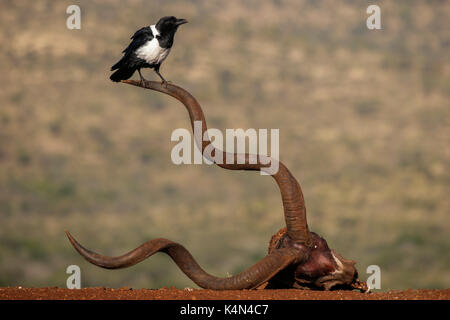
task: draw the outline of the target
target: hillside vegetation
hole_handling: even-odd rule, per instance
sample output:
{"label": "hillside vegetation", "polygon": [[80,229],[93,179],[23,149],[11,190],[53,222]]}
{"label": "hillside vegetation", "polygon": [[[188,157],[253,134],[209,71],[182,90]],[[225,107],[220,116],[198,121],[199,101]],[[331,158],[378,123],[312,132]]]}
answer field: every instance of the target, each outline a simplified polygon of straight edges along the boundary
{"label": "hillside vegetation", "polygon": [[[159,254],[129,269],[109,271],[88,264],[72,249],[63,232],[67,228],[84,246],[108,255],[119,255],[152,238],[164,237],[185,245],[206,271],[219,276],[238,273],[265,255],[270,238],[284,223],[280,194],[273,179],[253,172],[228,171],[209,165],[174,165],[170,159],[172,130],[189,127],[188,114],[179,102],[161,94],[109,81],[109,67],[119,59],[133,32],[167,14],[188,19],[176,35],[174,47],[160,70],[165,78],[187,89],[200,101],[210,128],[280,129],[280,158],[302,185],[306,202],[309,226],[346,258],[356,260],[361,279],[367,279],[366,267],[375,264],[382,269],[382,289],[450,288],[450,145],[450,30],[449,25],[450,3],[446,1],[380,1],[382,30],[366,29],[366,2],[286,0],[258,1],[77,1],[82,11],[81,31],[66,29],[66,8],[75,1],[38,1],[1,1],[0,6],[0,68],[3,80],[0,90],[0,286],[66,286],[66,267],[74,263],[82,268],[82,286],[157,288],[163,286],[196,287],[166,255]],[[158,80],[153,71],[145,70],[146,78]]]}

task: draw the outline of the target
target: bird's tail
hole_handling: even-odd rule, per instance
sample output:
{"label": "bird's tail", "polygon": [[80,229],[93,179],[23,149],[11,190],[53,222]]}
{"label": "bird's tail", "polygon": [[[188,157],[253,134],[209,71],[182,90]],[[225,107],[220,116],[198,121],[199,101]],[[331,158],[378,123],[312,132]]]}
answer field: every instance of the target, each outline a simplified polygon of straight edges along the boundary
{"label": "bird's tail", "polygon": [[125,80],[130,78],[133,74],[135,71],[135,69],[123,67],[121,68],[120,68],[116,71],[110,76],[110,79],[115,82],[120,82],[121,80]]}

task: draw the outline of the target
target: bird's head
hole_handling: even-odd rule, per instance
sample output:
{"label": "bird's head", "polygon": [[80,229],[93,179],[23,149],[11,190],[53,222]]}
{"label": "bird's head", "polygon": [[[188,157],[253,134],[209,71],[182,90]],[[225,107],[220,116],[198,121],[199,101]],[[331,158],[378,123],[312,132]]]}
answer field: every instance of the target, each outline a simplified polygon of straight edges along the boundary
{"label": "bird's head", "polygon": [[179,19],[173,16],[165,16],[167,17],[163,17],[157,22],[156,27],[161,34],[166,34],[175,33],[177,29],[179,26],[188,22],[186,19]]}

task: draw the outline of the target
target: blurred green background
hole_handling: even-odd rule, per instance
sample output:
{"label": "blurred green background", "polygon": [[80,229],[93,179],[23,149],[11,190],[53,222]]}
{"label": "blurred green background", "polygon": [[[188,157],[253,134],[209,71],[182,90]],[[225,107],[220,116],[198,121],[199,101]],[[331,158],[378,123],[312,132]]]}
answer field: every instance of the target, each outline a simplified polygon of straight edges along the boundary
{"label": "blurred green background", "polygon": [[[66,286],[66,266],[77,263],[82,270],[82,286],[157,288],[163,286],[196,287],[165,254],[158,254],[133,267],[122,270],[104,270],[87,263],[72,249],[63,232],[67,228],[86,247],[108,255],[119,255],[152,238],[164,237],[185,245],[203,268],[216,276],[235,274],[265,256],[271,235],[284,225],[280,194],[272,178],[252,172],[229,171],[206,165],[175,165],[170,161],[171,133],[176,128],[190,128],[187,114],[180,102],[161,94],[109,81],[109,67],[118,60],[134,31],[168,14],[190,20],[176,33],[174,48],[160,70],[166,78],[188,89],[201,102],[210,128],[280,128],[280,158],[303,186],[310,228],[327,239],[329,245],[348,259],[356,259],[361,279],[367,279],[366,267],[373,264],[381,266],[383,289],[450,288],[450,174],[450,62],[450,1],[380,1],[382,30],[373,31],[366,29],[367,1],[309,1],[303,0],[239,1],[4,1],[0,2],[0,66],[2,81],[0,88],[0,286]],[[66,8],[73,3],[81,6],[81,30],[66,29]],[[158,80],[153,71],[145,70],[146,78]]]}

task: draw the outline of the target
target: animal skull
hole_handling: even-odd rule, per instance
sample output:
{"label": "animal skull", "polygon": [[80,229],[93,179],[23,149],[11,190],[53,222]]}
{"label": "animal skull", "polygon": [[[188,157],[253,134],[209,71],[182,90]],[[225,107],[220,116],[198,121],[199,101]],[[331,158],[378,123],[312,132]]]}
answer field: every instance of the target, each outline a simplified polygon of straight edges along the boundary
{"label": "animal skull", "polygon": [[[219,278],[206,273],[197,263],[189,252],[182,245],[163,238],[150,240],[139,247],[120,257],[109,257],[98,254],[83,247],[67,232],[67,236],[77,251],[88,261],[103,268],[113,269],[131,266],[147,258],[157,252],[163,252],[169,255],[186,275],[198,285],[203,288],[220,290],[231,289],[282,288],[320,289],[329,290],[335,288],[356,289],[367,291],[367,285],[359,281],[354,261],[345,259],[335,251],[329,248],[327,242],[314,232],[310,232],[307,224],[305,203],[300,185],[283,163],[279,162],[279,171],[272,175],[279,187],[283,203],[286,226],[275,234],[270,241],[268,255],[251,267],[237,275],[225,278]],[[122,82],[165,93],[183,102],[189,113],[193,130],[195,121],[202,121],[202,135],[206,136],[206,121],[201,108],[196,99],[185,90],[172,84],[162,84],[158,82],[126,80]],[[245,154],[245,164],[239,164],[236,160],[238,154],[230,154],[236,158],[233,164],[228,164],[224,161],[215,164],[223,168],[233,170],[263,170],[271,165],[267,161],[251,164],[248,160],[252,155]],[[199,147],[203,152],[207,146],[212,144],[208,138],[199,143],[196,138]],[[230,155],[222,151],[224,159]]]}

